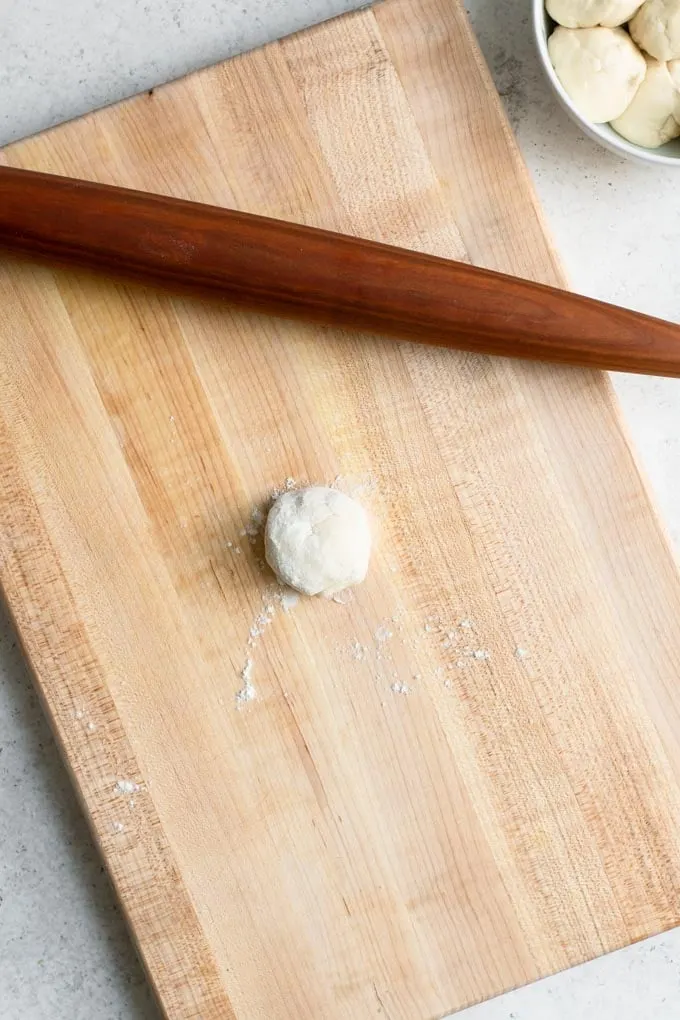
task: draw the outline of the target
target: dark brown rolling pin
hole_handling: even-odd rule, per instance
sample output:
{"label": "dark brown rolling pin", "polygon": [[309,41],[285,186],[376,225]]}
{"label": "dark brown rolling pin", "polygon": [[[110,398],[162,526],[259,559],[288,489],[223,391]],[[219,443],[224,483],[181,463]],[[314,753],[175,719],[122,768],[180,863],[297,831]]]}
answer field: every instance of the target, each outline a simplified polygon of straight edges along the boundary
{"label": "dark brown rolling pin", "polygon": [[0,166],[0,246],[13,252],[79,265],[165,287],[197,290],[253,309],[474,352],[650,374],[680,375],[680,326],[535,283],[416,252],[276,220],[130,190]]}

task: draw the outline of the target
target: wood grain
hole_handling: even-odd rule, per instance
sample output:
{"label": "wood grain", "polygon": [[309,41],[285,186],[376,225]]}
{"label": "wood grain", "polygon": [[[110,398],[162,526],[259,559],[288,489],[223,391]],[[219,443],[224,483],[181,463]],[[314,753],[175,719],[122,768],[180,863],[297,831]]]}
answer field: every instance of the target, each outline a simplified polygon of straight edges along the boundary
{"label": "wood grain", "polygon": [[555,288],[460,262],[295,223],[139,191],[8,167],[0,167],[0,246],[8,251],[133,279],[137,282],[215,297],[258,311],[476,353],[651,374],[680,375],[680,326]]}
{"label": "wood grain", "polygon": [[[678,699],[680,592],[677,571],[628,445],[607,380],[597,373],[486,358],[285,322],[191,298],[3,259],[0,277],[0,577],[48,710],[167,1016],[177,1018],[430,1018],[679,923],[680,725]],[[446,0],[391,0],[374,10],[345,18],[4,150],[4,163],[181,197],[343,231],[560,285],[564,282],[516,149],[460,8]],[[246,533],[252,515],[288,477],[357,489],[376,522],[376,549],[369,577],[347,606],[309,598],[285,613]],[[239,709],[235,699],[249,657],[258,697]],[[133,796],[119,792],[121,779],[141,786]]]}

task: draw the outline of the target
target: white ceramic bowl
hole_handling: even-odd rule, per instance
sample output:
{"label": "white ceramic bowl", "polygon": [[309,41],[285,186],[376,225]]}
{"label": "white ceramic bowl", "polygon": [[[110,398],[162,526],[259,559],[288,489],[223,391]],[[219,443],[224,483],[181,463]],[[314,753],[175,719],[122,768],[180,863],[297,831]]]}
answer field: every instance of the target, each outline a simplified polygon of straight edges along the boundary
{"label": "white ceramic bowl", "polygon": [[680,167],[680,137],[657,149],[647,149],[629,142],[612,129],[608,124],[594,124],[585,119],[578,111],[562,86],[551,63],[547,45],[548,37],[555,26],[545,9],[544,0],[533,0],[533,22],[536,41],[540,58],[547,76],[560,103],[568,114],[578,125],[584,133],[604,147],[623,157],[644,163]]}

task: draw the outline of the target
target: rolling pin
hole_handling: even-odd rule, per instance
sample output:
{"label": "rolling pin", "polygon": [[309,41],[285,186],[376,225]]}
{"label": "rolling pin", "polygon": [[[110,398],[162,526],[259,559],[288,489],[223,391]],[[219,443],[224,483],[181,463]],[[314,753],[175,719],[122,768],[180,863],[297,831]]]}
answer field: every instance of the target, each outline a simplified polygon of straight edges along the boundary
{"label": "rolling pin", "polygon": [[479,353],[621,371],[680,376],[680,326],[565,291],[454,261],[293,223],[137,191],[0,166],[0,247],[13,253],[71,264],[168,288],[190,290],[277,315]]}

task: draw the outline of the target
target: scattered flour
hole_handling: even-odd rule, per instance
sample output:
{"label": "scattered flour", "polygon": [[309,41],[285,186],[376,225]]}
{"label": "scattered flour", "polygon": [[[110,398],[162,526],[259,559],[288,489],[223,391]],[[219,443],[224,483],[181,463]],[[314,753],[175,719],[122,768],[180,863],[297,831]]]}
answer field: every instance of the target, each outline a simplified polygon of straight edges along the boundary
{"label": "scattered flour", "polygon": [[140,788],[138,784],[131,780],[123,779],[117,781],[114,788],[114,793],[121,795],[129,795],[138,792]]}
{"label": "scattered flour", "polygon": [[514,653],[519,660],[523,660],[529,657],[529,653],[527,649],[517,646]]}
{"label": "scattered flour", "polygon": [[[277,612],[280,608],[287,614],[292,613],[299,601],[299,595],[291,589],[280,583],[276,582],[267,586],[261,594],[261,610],[255,618],[249,630],[249,634],[246,642],[247,656],[245,664],[239,674],[243,684],[235,696],[236,707],[241,707],[246,703],[255,699],[257,695],[252,680],[254,665],[254,656],[260,640],[267,629],[274,621]],[[251,519],[259,520],[257,514],[261,511],[253,511]]]}
{"label": "scattered flour", "polygon": [[290,591],[284,591],[281,596],[281,605],[284,612],[290,614],[297,605],[300,598],[299,594],[291,589]]}
{"label": "scattered flour", "polygon": [[125,831],[125,827],[122,823],[118,821],[114,821],[112,824],[112,830],[115,834],[119,834]]}
{"label": "scattered flour", "polygon": [[83,724],[88,733],[93,733],[97,730],[97,726],[95,722],[87,718],[86,712],[83,709],[79,708],[73,710],[72,715],[75,720]]}
{"label": "scattered flour", "polygon": [[247,536],[250,543],[254,545],[265,523],[265,515],[263,510],[256,506],[251,512],[250,518],[241,533],[242,536]]}
{"label": "scattered flour", "polygon": [[273,604],[269,603],[264,606],[264,612],[258,614],[250,628],[249,633],[248,646],[253,647],[266,629],[273,621],[276,609]]}
{"label": "scattered flour", "polygon": [[277,487],[272,490],[271,495],[272,502],[284,493],[292,491],[296,489],[305,487],[307,483],[301,481],[297,481],[291,477],[285,479],[283,486]]}
{"label": "scattered flour", "polygon": [[252,684],[253,660],[248,658],[240,673],[240,677],[242,681],[242,686],[235,696],[236,706],[240,707],[256,698],[256,691],[254,685]]}
{"label": "scattered flour", "polygon": [[350,643],[350,654],[352,658],[358,661],[362,661],[366,658],[367,648],[355,639]]}
{"label": "scattered flour", "polygon": [[[356,662],[375,667],[373,678],[376,682],[392,677],[390,689],[394,694],[409,695],[414,689],[400,678],[397,671],[391,669],[393,655],[386,646],[393,638],[415,653],[422,641],[401,623],[401,617],[407,615],[403,609],[378,625],[368,645],[356,639],[344,646],[336,645],[338,651]],[[255,666],[255,653],[260,640],[273,622],[279,609],[288,614],[298,605],[300,595],[282,585],[277,583],[268,587],[262,595],[262,606],[249,629],[247,641],[248,656],[239,674],[241,686],[235,695],[236,708],[240,708],[257,697],[257,692],[252,680]],[[432,614],[426,618],[423,629],[425,634],[433,636],[441,649],[456,649],[459,658],[445,666],[436,666],[430,675],[448,689],[453,686],[452,678],[445,676],[445,670],[464,670],[471,661],[488,661],[491,657],[490,649],[462,646],[464,636],[470,641],[471,634],[464,635],[461,631],[476,631],[475,623],[468,616],[458,619],[449,631],[438,614]],[[332,486],[350,495],[371,492],[375,489],[375,480],[369,475],[359,479],[336,476]],[[241,533],[254,546],[266,523],[266,511],[256,506]],[[285,492],[295,490],[309,483],[287,477],[282,486],[271,493],[272,501]],[[333,601],[345,604],[354,597],[352,591],[332,596]],[[516,647],[514,654],[520,660],[530,655],[525,648]],[[237,554],[242,551],[238,545],[228,541],[227,547]],[[411,679],[414,684],[421,679],[421,674],[415,673]],[[380,672],[384,666],[387,670],[386,675]],[[399,632],[396,639],[392,627]],[[116,788],[118,792],[131,792]],[[399,568],[390,566],[393,571]]]}
{"label": "scattered flour", "polygon": [[486,649],[475,649],[469,646],[462,649],[462,654],[470,659],[480,660],[487,660],[491,658],[491,652]]}

